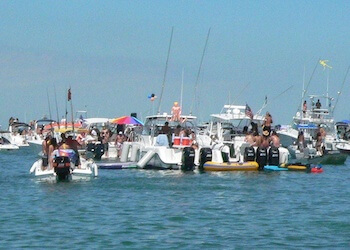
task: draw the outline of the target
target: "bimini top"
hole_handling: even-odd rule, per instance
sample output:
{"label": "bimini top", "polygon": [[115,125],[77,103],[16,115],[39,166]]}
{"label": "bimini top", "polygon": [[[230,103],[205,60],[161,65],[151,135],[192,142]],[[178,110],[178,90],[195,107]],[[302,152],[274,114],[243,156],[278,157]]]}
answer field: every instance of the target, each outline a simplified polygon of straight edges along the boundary
{"label": "bimini top", "polygon": [[[234,105],[224,105],[224,107],[222,113],[218,114],[213,114],[210,116],[216,119],[228,121],[231,120],[250,120],[250,117],[247,115],[246,111],[246,107],[248,106]],[[259,121],[263,121],[264,119],[264,117],[260,115],[256,114],[255,113],[252,120]]]}

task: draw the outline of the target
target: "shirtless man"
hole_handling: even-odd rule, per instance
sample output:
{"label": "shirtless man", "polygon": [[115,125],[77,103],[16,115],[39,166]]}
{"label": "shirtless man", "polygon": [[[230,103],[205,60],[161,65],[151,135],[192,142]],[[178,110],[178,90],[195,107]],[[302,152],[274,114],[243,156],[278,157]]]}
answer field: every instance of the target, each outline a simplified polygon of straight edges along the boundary
{"label": "shirtless man", "polygon": [[272,146],[277,147],[277,148],[280,147],[280,139],[277,133],[275,132],[277,131],[273,131],[272,134],[271,138],[271,142]]}

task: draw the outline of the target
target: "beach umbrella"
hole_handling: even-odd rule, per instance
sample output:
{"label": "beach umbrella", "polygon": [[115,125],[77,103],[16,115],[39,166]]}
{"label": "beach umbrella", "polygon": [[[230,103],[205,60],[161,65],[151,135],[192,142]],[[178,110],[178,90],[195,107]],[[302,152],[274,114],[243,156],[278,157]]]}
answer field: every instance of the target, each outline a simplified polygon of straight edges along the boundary
{"label": "beach umbrella", "polygon": [[142,126],[144,125],[143,122],[134,117],[130,116],[121,116],[123,117],[116,118],[111,120],[111,123],[118,124],[127,124],[138,125],[142,125]]}

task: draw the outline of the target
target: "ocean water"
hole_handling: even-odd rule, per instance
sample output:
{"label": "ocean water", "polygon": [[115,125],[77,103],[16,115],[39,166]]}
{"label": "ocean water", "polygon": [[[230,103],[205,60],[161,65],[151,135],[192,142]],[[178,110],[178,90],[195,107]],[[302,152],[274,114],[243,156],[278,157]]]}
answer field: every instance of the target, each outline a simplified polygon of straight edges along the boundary
{"label": "ocean water", "polygon": [[182,173],[178,171],[161,171],[130,169],[126,170],[100,170],[97,178],[83,181],[52,183],[37,180],[29,174],[29,169],[38,156],[30,148],[22,149],[15,152],[0,152],[0,189],[2,193],[0,200],[0,248],[6,249],[31,248],[45,249],[49,248],[82,249],[206,249],[308,249],[312,248],[335,249],[350,249],[350,159],[342,166],[323,166],[325,172],[318,174],[286,171],[278,172]]}

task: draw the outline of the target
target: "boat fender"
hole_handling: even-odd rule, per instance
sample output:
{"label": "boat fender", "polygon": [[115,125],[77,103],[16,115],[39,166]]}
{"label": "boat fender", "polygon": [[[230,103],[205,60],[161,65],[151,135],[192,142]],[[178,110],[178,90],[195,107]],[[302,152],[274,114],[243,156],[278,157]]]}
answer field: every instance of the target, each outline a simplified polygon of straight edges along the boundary
{"label": "boat fender", "polygon": [[186,171],[192,171],[194,167],[194,164],[195,152],[194,148],[190,147],[185,147],[182,152],[182,161],[181,170]]}
{"label": "boat fender", "polygon": [[199,170],[203,171],[204,169],[204,167],[203,167],[206,162],[208,162],[212,161],[212,152],[211,148],[201,148],[200,152],[199,165]]}

